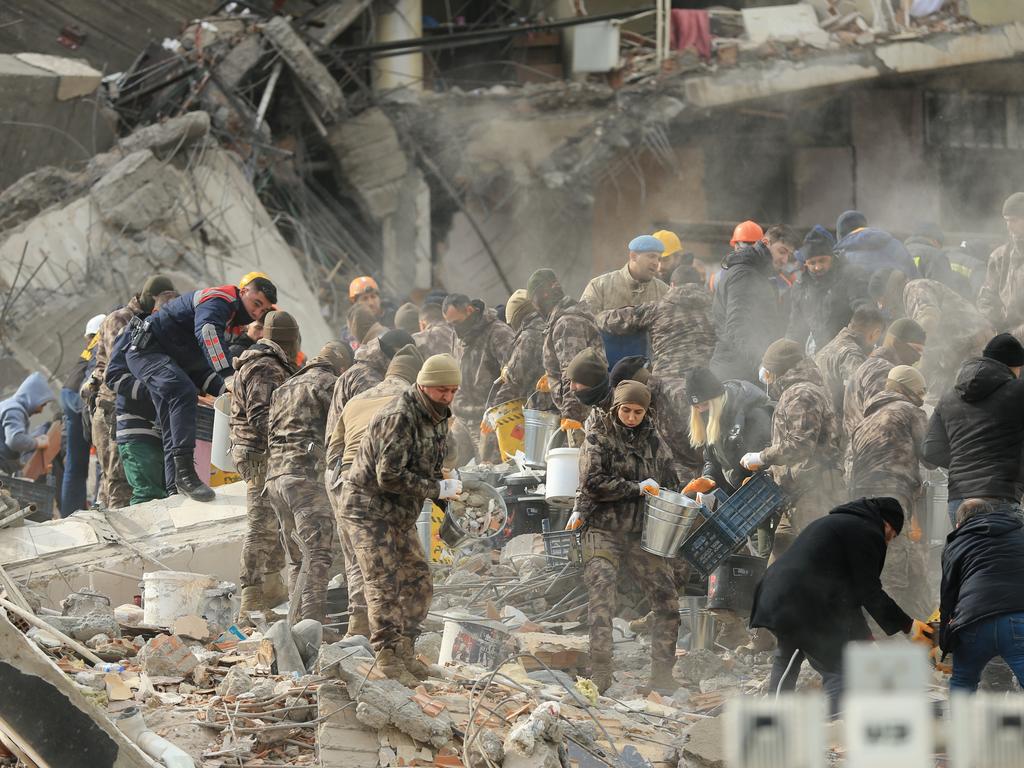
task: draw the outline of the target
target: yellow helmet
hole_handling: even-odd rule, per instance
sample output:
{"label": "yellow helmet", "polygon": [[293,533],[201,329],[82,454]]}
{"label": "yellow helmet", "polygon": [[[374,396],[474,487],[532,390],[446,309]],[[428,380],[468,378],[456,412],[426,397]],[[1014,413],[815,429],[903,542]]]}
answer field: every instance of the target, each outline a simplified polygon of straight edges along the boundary
{"label": "yellow helmet", "polygon": [[270,281],[270,279],[268,275],[262,272],[252,271],[243,276],[238,285],[239,289],[243,289],[244,288],[255,279],[260,278]]}
{"label": "yellow helmet", "polygon": [[679,237],[674,232],[667,230],[660,230],[652,234],[657,239],[665,246],[660,258],[665,258],[682,251],[683,247]]}

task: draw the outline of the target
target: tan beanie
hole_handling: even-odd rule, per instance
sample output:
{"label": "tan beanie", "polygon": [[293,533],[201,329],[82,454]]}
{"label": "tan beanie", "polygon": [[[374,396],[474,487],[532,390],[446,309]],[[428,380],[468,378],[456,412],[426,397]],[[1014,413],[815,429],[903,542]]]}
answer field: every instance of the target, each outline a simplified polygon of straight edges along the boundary
{"label": "tan beanie", "polygon": [[926,382],[923,376],[919,370],[910,366],[904,365],[899,365],[892,368],[887,375],[887,380],[897,383],[910,392],[920,398],[923,398],[927,390]]}
{"label": "tan beanie", "polygon": [[796,342],[788,339],[780,339],[770,344],[764,354],[761,365],[777,377],[782,376],[805,358],[803,346]]}
{"label": "tan beanie", "polygon": [[416,378],[416,383],[421,386],[430,387],[443,387],[460,386],[462,377],[458,362],[450,354],[444,353],[429,357],[424,362]]}
{"label": "tan beanie", "polygon": [[514,331],[518,331],[529,313],[536,310],[529,298],[526,289],[517,289],[510,297],[506,303],[505,312],[505,316],[508,323]]}
{"label": "tan beanie", "polygon": [[410,383],[415,382],[424,362],[422,354],[414,344],[404,346],[395,353],[387,369],[386,376],[396,375]]}
{"label": "tan beanie", "polygon": [[395,314],[395,327],[411,334],[419,332],[419,308],[411,302],[407,302],[398,308]]}
{"label": "tan beanie", "polygon": [[624,380],[617,385],[614,391],[613,402],[613,409],[625,404],[631,404],[638,405],[646,409],[650,407],[651,397],[650,391],[646,385],[634,380]]}
{"label": "tan beanie", "polygon": [[351,307],[347,314],[347,323],[350,334],[360,344],[364,343],[370,338],[374,327],[379,325],[372,311],[364,304],[356,304]]}
{"label": "tan beanie", "polygon": [[353,353],[351,347],[343,342],[339,341],[330,341],[321,348],[316,357],[329,363],[336,374],[340,374],[349,368],[353,362]]}
{"label": "tan beanie", "polygon": [[300,343],[300,334],[298,325],[295,319],[290,313],[279,310],[267,312],[263,319],[263,337],[279,345],[288,357],[292,360],[296,359],[299,351]]}

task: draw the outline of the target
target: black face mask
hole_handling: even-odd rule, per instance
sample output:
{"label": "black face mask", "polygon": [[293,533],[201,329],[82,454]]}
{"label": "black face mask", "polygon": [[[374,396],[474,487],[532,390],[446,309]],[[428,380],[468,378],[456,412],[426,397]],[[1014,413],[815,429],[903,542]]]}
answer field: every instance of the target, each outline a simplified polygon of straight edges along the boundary
{"label": "black face mask", "polygon": [[456,335],[460,340],[464,339],[468,335],[469,335],[475,326],[477,317],[476,313],[468,315],[463,321],[453,323],[449,323]]}
{"label": "black face mask", "polygon": [[575,393],[578,400],[585,405],[592,407],[601,403],[607,396],[610,390],[609,382],[606,378],[601,384],[586,389],[580,390]]}

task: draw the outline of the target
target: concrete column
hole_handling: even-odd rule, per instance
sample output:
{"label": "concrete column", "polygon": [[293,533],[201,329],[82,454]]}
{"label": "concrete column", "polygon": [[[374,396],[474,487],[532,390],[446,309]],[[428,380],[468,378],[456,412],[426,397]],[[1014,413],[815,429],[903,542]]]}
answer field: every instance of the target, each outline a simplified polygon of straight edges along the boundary
{"label": "concrete column", "polygon": [[[375,23],[375,43],[383,43],[422,37],[422,0],[384,0],[379,3]],[[423,66],[423,56],[419,50],[405,54],[381,56],[375,59],[374,70],[374,87],[378,90],[388,90],[401,87],[422,90]]]}
{"label": "concrete column", "polygon": [[382,221],[381,236],[383,278],[403,296],[415,289],[425,289],[430,287],[432,282],[431,265],[431,241],[430,190],[419,169],[413,169],[400,184],[397,210]]}

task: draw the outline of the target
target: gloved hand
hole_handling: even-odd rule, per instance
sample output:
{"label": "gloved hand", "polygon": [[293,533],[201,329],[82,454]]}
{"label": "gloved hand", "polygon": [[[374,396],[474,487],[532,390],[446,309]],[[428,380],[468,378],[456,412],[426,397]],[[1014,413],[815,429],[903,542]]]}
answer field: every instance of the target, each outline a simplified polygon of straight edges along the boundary
{"label": "gloved hand", "polygon": [[914,619],[908,635],[909,639],[913,642],[927,646],[929,648],[933,647],[934,630],[930,625],[925,622]]}
{"label": "gloved hand", "polygon": [[536,391],[543,393],[550,393],[550,385],[547,378],[546,374],[541,376],[536,383]]}
{"label": "gloved hand", "polygon": [[574,430],[583,430],[583,424],[578,421],[571,419],[562,419],[560,423],[561,430],[568,432]]}
{"label": "gloved hand", "polygon": [[574,509],[565,527],[565,530],[575,530],[583,525],[583,521],[579,512]]}
{"label": "gloved hand", "polygon": [[698,492],[696,495],[696,501],[700,504],[707,508],[708,511],[714,511],[718,501],[717,497],[710,493],[704,493]]}
{"label": "gloved hand", "polygon": [[713,479],[706,477],[697,477],[690,481],[682,490],[682,494],[689,494],[694,492],[703,493],[707,493],[716,488],[716,483]]}
{"label": "gloved hand", "polygon": [[481,435],[486,435],[491,434],[495,431],[486,418],[485,418],[480,421],[479,430]]}
{"label": "gloved hand", "polygon": [[748,452],[741,458],[740,463],[743,468],[749,471],[758,471],[763,465],[762,456],[760,452]]}
{"label": "gloved hand", "polygon": [[652,478],[648,478],[638,484],[642,495],[645,491],[654,496],[658,495],[660,491],[660,486],[658,482]]}
{"label": "gloved hand", "polygon": [[945,674],[952,674],[952,664],[942,661],[943,653],[942,649],[937,646],[932,648],[929,654],[930,660],[935,669]]}
{"label": "gloved hand", "polygon": [[43,434],[35,437],[35,441],[36,449],[45,449],[49,447],[49,438],[48,434]]}
{"label": "gloved hand", "polygon": [[439,482],[439,500],[454,499],[462,493],[463,489],[462,481],[457,479],[444,479]]}

